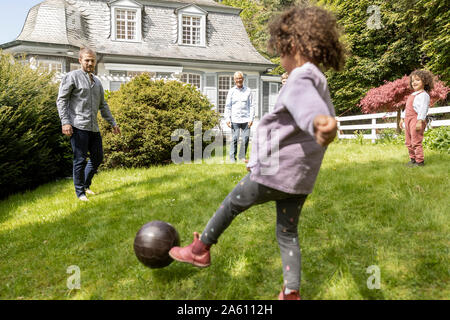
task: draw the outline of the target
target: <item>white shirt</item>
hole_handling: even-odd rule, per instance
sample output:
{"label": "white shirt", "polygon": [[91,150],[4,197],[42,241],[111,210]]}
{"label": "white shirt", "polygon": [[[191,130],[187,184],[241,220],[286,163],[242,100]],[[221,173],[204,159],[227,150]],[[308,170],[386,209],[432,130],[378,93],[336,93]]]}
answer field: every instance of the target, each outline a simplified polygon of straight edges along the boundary
{"label": "white shirt", "polygon": [[[416,120],[425,120],[428,112],[430,101],[430,97],[426,91],[422,91],[420,92],[416,91],[411,94],[416,96],[413,102],[413,108],[418,115]],[[405,111],[402,111],[401,118],[405,118]]]}
{"label": "white shirt", "polygon": [[238,123],[244,123],[253,122],[255,113],[254,109],[252,96],[251,91],[248,87],[244,86],[240,89],[235,86],[229,90],[226,101],[225,108],[225,112],[224,116],[227,122]]}

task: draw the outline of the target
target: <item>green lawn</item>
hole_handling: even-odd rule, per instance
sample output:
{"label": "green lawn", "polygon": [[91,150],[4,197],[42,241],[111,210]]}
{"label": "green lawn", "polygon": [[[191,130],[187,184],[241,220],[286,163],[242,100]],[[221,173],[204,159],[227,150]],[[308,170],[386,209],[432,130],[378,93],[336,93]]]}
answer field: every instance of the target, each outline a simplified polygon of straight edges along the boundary
{"label": "green lawn", "polygon": [[[88,203],[76,201],[71,180],[64,180],[42,186],[36,190],[11,197],[0,202],[0,299],[276,299],[282,284],[281,260],[275,236],[275,205],[268,203],[252,208],[238,217],[212,249],[212,266],[203,270],[176,262],[163,269],[152,270],[139,263],[133,252],[133,239],[142,225],[153,220],[166,220],[177,228],[183,246],[191,243],[193,231],[201,231],[225,196],[246,173],[244,164],[221,164],[214,158],[204,164],[176,165],[143,169],[103,171],[95,179],[92,189],[100,193]],[[403,165],[408,159],[405,146],[335,143],[328,150],[314,191],[305,204],[299,226],[300,242],[302,249],[302,283],[301,294],[303,299],[444,299],[450,298],[449,269],[449,155],[426,150],[426,166],[422,168],[408,168]],[[81,271],[81,290],[68,290],[67,285],[67,267],[77,265]],[[381,288],[370,290],[367,286],[367,266],[378,265],[381,273]]]}

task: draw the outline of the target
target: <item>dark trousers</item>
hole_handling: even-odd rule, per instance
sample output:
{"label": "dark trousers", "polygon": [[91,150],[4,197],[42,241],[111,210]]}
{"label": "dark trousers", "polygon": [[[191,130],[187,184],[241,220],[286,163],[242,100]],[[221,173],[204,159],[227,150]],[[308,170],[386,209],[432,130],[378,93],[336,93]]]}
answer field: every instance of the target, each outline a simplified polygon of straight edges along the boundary
{"label": "dark trousers", "polygon": [[216,244],[219,238],[237,216],[251,207],[257,205],[270,201],[275,201],[277,214],[276,219],[276,235],[282,258],[284,283],[287,288],[294,290],[298,290],[300,286],[301,262],[301,253],[298,238],[298,226],[301,210],[308,195],[300,195],[288,194],[278,190],[273,189],[257,183],[250,179],[250,174],[247,174],[228,195],[206,226],[201,236],[201,241],[208,245]]}
{"label": "dark trousers", "polygon": [[[74,156],[73,159],[73,177],[77,198],[85,194],[85,190],[89,188],[92,182],[92,179],[103,160],[103,154],[102,139],[100,133],[82,130],[73,127],[73,134],[71,138],[71,143]],[[87,160],[89,156],[89,162]]]}
{"label": "dark trousers", "polygon": [[250,128],[247,123],[232,123],[232,141],[230,147],[230,161],[236,161],[238,142],[241,129],[243,132],[242,141],[239,152],[239,160],[245,159],[249,143],[250,132]]}

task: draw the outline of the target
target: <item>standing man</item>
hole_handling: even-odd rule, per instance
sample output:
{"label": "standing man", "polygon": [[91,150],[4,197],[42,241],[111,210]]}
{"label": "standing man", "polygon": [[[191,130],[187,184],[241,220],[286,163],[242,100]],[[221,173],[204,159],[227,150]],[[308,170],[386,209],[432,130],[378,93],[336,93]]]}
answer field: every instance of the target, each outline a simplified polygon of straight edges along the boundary
{"label": "standing man", "polygon": [[[115,134],[120,134],[120,129],[117,125],[104,98],[104,90],[100,81],[94,74],[96,63],[96,53],[90,49],[84,48],[80,50],[79,59],[81,66],[81,70],[69,72],[61,81],[57,103],[58,112],[61,119],[63,134],[70,137],[74,155],[73,162],[73,178],[77,197],[82,201],[89,201],[85,194],[96,194],[90,190],[91,181],[93,177],[103,160],[103,153],[102,140],[97,120],[98,111],[100,110],[102,117],[110,123]],[[89,160],[87,163],[88,153],[89,155]]]}
{"label": "standing man", "polygon": [[281,79],[281,83],[283,87],[287,82],[289,76],[287,72],[283,73],[285,74],[282,74]]}
{"label": "standing man", "polygon": [[238,71],[234,75],[235,86],[228,91],[225,108],[225,117],[227,126],[232,129],[232,142],[230,148],[230,160],[236,162],[237,146],[240,134],[240,130],[243,130],[243,135],[239,155],[239,160],[247,161],[245,159],[249,142],[250,130],[254,120],[254,109],[251,91],[249,88],[243,85],[244,77],[242,72]]}

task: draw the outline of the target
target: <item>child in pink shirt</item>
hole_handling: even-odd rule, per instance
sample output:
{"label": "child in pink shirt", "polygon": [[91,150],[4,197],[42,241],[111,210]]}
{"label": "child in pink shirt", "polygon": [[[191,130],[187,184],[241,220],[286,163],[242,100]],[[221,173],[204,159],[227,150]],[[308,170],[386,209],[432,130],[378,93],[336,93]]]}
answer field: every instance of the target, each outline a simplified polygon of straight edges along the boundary
{"label": "child in pink shirt", "polygon": [[279,296],[279,300],[299,300],[301,256],[298,240],[298,226],[301,209],[307,197],[312,191],[328,144],[334,140],[337,130],[334,107],[331,101],[326,78],[318,67],[340,69],[344,61],[344,49],[340,42],[335,18],[326,10],[316,7],[303,8],[295,7],[285,12],[271,24],[269,46],[281,55],[281,63],[290,76],[281,90],[274,110],[262,118],[257,128],[250,158],[247,168],[249,172],[227,196],[206,226],[201,236],[194,231],[194,240],[188,247],[173,247],[169,253],[173,259],[200,267],[207,267],[211,264],[210,251],[211,245],[216,244],[219,238],[237,215],[255,205],[270,201],[276,201],[276,234],[282,259],[284,284]]}

